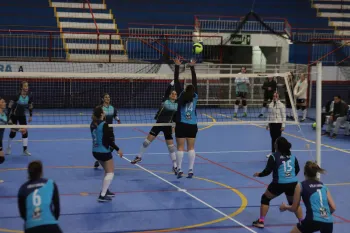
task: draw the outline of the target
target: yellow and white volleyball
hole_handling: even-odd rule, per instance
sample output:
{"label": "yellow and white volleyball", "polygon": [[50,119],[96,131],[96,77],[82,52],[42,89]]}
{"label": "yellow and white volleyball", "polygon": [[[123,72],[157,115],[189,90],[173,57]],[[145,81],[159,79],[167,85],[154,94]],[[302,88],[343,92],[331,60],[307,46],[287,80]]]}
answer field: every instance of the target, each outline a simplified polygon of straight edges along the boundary
{"label": "yellow and white volleyball", "polygon": [[200,54],[203,50],[203,45],[200,43],[197,43],[193,44],[193,53],[196,54]]}

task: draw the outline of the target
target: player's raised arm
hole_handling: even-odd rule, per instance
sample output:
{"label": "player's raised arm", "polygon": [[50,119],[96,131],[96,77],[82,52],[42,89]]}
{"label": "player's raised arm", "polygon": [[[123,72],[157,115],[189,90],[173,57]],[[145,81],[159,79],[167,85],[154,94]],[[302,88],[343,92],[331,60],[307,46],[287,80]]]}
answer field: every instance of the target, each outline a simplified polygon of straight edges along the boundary
{"label": "player's raised arm", "polygon": [[195,93],[197,93],[198,94],[197,79],[195,68],[196,60],[191,60],[191,62],[189,64],[191,70],[192,80],[192,85],[193,85],[195,89]]}
{"label": "player's raised arm", "polygon": [[182,89],[179,79],[179,70],[180,66],[182,63],[179,58],[175,58],[177,59],[174,59],[175,67],[174,75],[174,79],[175,91],[179,94],[183,91],[183,87]]}

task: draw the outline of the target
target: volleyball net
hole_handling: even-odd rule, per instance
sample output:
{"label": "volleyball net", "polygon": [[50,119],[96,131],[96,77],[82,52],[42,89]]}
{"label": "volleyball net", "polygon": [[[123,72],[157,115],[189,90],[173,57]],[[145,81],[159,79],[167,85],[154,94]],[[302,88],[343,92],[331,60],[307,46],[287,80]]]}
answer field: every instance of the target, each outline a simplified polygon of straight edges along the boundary
{"label": "volleyball net", "polygon": [[[121,124],[113,124],[112,127],[143,126],[156,125],[154,117],[160,107],[167,88],[174,78],[174,74],[136,73],[89,73],[77,72],[73,73],[57,72],[5,72],[0,74],[0,80],[2,88],[1,95],[8,103],[20,91],[21,83],[25,80],[29,85],[29,93],[33,103],[33,121],[26,128],[48,128],[57,127],[61,128],[88,127],[91,121],[92,111],[95,106],[100,105],[104,94],[108,93],[111,99],[110,104],[117,109]],[[273,103],[272,97],[267,97],[264,88],[264,82],[270,79],[276,81],[276,90],[271,91],[279,93],[280,100],[287,107],[289,98],[291,108],[285,110],[285,124],[299,124],[293,91],[296,80],[299,76],[288,72],[275,73],[223,74],[218,73],[208,74],[199,72],[197,73],[198,85],[198,92],[197,117],[199,125],[225,125],[246,124],[250,122],[257,124],[266,124],[270,122],[279,123],[281,118],[276,121],[276,117],[272,116],[268,107]],[[180,77],[181,86],[185,86],[191,83],[191,73],[184,67]],[[246,80],[246,94],[244,99],[239,95],[240,91],[238,85],[242,85],[237,80]],[[19,127],[21,126],[1,126],[2,128]],[[158,125],[170,125],[173,123],[164,123]]]}

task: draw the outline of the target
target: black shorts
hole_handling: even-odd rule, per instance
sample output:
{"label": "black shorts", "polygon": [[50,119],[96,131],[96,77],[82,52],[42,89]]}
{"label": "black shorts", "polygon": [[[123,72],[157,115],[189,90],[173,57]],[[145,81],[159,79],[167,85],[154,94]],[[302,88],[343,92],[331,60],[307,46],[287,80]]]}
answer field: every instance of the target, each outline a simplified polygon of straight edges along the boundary
{"label": "black shorts", "polygon": [[297,224],[297,226],[298,230],[302,233],[311,233],[315,232],[326,233],[332,233],[333,231],[333,223],[328,223],[304,219],[304,220]]}
{"label": "black shorts", "polygon": [[153,126],[150,132],[150,134],[156,137],[157,137],[160,132],[163,132],[165,140],[171,140],[173,139],[172,134],[172,126]]}
{"label": "black shorts", "polygon": [[93,155],[96,160],[104,162],[107,161],[111,160],[113,157],[112,153],[111,152],[107,153],[105,153],[93,152]]}
{"label": "black shorts", "polygon": [[20,116],[12,115],[10,119],[11,119],[12,123],[12,124],[17,125],[17,124],[22,125],[27,125],[27,121],[26,116]]}
{"label": "black shorts", "polygon": [[58,225],[57,224],[53,224],[51,225],[44,225],[31,228],[25,230],[25,233],[62,233],[62,231]]}
{"label": "black shorts", "polygon": [[246,99],[246,97],[248,93],[246,92],[238,92],[236,95],[236,97],[239,97],[243,99]]}
{"label": "black shorts", "polygon": [[294,196],[295,188],[298,183],[299,182],[296,182],[292,183],[281,184],[277,183],[270,183],[270,184],[267,189],[268,189],[269,192],[275,196],[279,196],[284,193],[285,193],[286,196],[292,197]]}
{"label": "black shorts", "polygon": [[197,132],[198,132],[198,128],[197,124],[188,124],[180,122],[178,123],[176,123],[175,132],[176,139],[177,138],[196,138]]}

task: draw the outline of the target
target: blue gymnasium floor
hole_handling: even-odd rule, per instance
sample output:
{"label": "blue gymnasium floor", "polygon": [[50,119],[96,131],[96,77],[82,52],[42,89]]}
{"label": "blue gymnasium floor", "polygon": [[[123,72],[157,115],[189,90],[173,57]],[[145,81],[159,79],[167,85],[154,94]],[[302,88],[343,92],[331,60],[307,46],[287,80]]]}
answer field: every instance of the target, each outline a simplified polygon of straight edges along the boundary
{"label": "blue gymnasium floor", "polygon": [[[16,195],[20,185],[26,181],[26,167],[29,161],[41,159],[45,167],[45,177],[54,179],[58,185],[61,198],[61,210],[60,225],[65,233],[94,232],[214,232],[266,232],[277,233],[288,232],[296,222],[295,215],[289,212],[279,213],[278,205],[286,198],[282,196],[272,201],[270,210],[265,221],[265,229],[250,228],[251,223],[259,217],[260,197],[272,177],[254,179],[252,174],[262,171],[267,160],[265,156],[270,151],[270,140],[269,133],[263,127],[254,125],[237,125],[235,126],[217,126],[201,128],[199,132],[196,147],[197,156],[195,167],[195,178],[191,180],[186,178],[178,179],[171,173],[171,164],[162,136],[153,142],[140,165],[173,184],[176,188],[122,159],[115,157],[116,175],[111,187],[112,191],[116,192],[116,196],[111,203],[98,203],[96,200],[101,188],[103,173],[101,169],[96,170],[92,168],[94,160],[91,154],[91,141],[88,129],[29,129],[29,149],[32,154],[29,158],[21,155],[22,145],[19,134],[13,146],[13,154],[6,157],[6,161],[0,168],[0,179],[5,181],[0,185],[0,232],[22,232],[23,221],[19,218]],[[335,223],[334,232],[341,233],[348,233],[350,218],[348,196],[350,192],[350,176],[347,168],[350,163],[350,138],[341,135],[336,139],[322,138],[322,165],[329,172],[321,178],[329,186],[338,208],[334,216]],[[295,126],[287,126],[285,136],[293,143],[293,150],[302,165],[315,156],[315,133],[308,124],[302,126],[305,139]],[[126,159],[134,158],[150,127],[125,127],[115,129],[117,143],[124,151]],[[236,220],[233,221],[216,212],[213,207]],[[187,157],[185,153],[183,169],[187,171]],[[4,146],[7,144],[8,129],[5,133]],[[194,198],[198,198],[212,207],[210,208]],[[302,171],[298,179],[303,180]],[[220,118],[213,113],[214,118]],[[193,195],[189,196],[184,190]],[[306,148],[310,144],[310,151]],[[246,229],[243,225],[251,229]]]}

